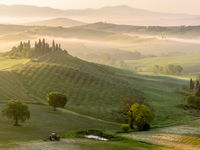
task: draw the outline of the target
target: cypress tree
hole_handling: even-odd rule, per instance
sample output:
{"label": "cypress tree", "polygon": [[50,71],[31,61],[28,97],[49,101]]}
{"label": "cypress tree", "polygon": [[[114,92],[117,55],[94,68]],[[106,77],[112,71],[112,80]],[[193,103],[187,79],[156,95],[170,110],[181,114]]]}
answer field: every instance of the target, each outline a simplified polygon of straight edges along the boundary
{"label": "cypress tree", "polygon": [[200,97],[200,87],[199,85],[195,92],[195,96],[196,96]]}
{"label": "cypress tree", "polygon": [[23,51],[23,44],[21,40],[19,47],[20,52],[22,49]]}
{"label": "cypress tree", "polygon": [[31,48],[30,40],[29,39],[27,44],[29,49]]}
{"label": "cypress tree", "polygon": [[52,51],[55,51],[55,41],[53,39],[52,46]]}
{"label": "cypress tree", "polygon": [[43,39],[42,44],[42,50],[45,51],[46,49],[45,39]]}
{"label": "cypress tree", "polygon": [[190,81],[190,89],[193,90],[194,88],[194,83],[192,79]]}
{"label": "cypress tree", "polygon": [[59,48],[58,44],[56,44],[56,49],[55,47],[56,50],[56,52]]}
{"label": "cypress tree", "polygon": [[41,39],[39,39],[38,46],[38,51],[41,51],[42,47],[42,43]]}
{"label": "cypress tree", "polygon": [[200,84],[199,80],[197,80],[196,85],[196,90],[200,85]]}
{"label": "cypress tree", "polygon": [[50,48],[49,49],[49,44],[47,42],[46,44],[45,48],[46,46],[46,51],[49,52]]}
{"label": "cypress tree", "polygon": [[37,52],[37,42],[35,40],[35,47],[34,47]]}

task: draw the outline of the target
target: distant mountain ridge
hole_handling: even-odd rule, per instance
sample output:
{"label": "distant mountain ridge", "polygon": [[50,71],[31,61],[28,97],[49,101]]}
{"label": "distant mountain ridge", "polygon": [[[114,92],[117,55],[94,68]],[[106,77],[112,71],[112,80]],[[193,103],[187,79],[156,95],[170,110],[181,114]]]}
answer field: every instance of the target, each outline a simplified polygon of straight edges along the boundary
{"label": "distant mountain ridge", "polygon": [[79,26],[87,24],[83,22],[82,22],[67,18],[53,18],[55,19],[51,19],[40,21],[27,23],[27,25],[31,25],[42,26],[49,26],[56,27],[60,26],[64,27],[68,27]]}
{"label": "distant mountain ridge", "polygon": [[10,5],[12,6],[4,5],[0,5],[0,16],[9,17],[34,17],[63,18],[68,17],[73,19],[91,23],[100,21],[114,23],[118,24],[141,25],[163,25],[167,26],[180,25],[196,25],[200,24],[200,16],[196,15],[179,14],[175,14],[156,12],[140,9],[133,8],[125,5],[117,6],[104,7],[99,9],[89,9],[73,10],[75,9],[67,10],[61,10],[48,7],[27,6],[25,5]]}

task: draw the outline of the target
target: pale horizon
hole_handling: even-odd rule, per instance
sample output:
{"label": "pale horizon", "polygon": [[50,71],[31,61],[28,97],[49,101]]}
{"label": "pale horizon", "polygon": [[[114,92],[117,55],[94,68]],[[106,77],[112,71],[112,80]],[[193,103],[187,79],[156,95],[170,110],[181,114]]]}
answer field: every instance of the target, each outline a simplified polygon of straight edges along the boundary
{"label": "pale horizon", "polygon": [[104,0],[100,1],[94,0],[75,0],[71,1],[59,0],[49,0],[45,1],[37,0],[11,0],[7,1],[3,0],[0,0],[0,4],[9,5],[28,5],[44,7],[49,7],[59,9],[65,9],[63,10],[70,9],[77,9],[96,8],[94,9],[110,6],[126,5],[134,8],[143,9],[158,12],[171,13],[192,14],[200,15],[200,10],[198,6],[200,5],[200,1],[198,0],[189,0],[191,1],[185,0],[168,0],[166,3],[166,0],[147,0],[149,1],[143,0],[109,0],[111,1]]}

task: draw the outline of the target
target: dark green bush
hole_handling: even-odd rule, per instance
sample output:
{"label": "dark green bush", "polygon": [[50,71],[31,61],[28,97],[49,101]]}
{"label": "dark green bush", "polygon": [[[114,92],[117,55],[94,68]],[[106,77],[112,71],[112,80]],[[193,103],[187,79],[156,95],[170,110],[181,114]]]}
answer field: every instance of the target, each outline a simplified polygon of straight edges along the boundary
{"label": "dark green bush", "polygon": [[193,108],[200,109],[200,97],[194,96],[190,96],[187,98],[187,102],[188,106],[192,107]]}
{"label": "dark green bush", "polygon": [[121,125],[121,130],[122,128],[123,132],[126,132],[126,134],[129,130],[129,125],[128,124],[125,124]]}

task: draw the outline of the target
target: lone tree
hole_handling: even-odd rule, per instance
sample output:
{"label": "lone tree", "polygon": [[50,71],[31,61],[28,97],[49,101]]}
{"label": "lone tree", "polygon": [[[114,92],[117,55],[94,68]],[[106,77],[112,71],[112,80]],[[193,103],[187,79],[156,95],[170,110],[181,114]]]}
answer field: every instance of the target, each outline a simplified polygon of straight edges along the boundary
{"label": "lone tree", "polygon": [[3,116],[5,116],[10,119],[13,119],[15,121],[14,126],[19,126],[19,121],[24,122],[29,119],[30,119],[30,113],[29,109],[27,105],[18,100],[12,100],[8,101],[7,105],[3,108],[2,112]]}
{"label": "lone tree", "polygon": [[137,103],[139,104],[143,104],[148,105],[146,104],[145,104],[144,99],[145,99],[143,95],[139,94],[140,95],[129,95],[125,97],[122,98],[120,102],[121,102],[120,114],[121,113],[125,118],[127,122],[128,120],[130,128],[133,129],[134,129],[133,120],[133,119],[129,117],[127,118],[129,112],[132,105]]}
{"label": "lone tree", "polygon": [[150,122],[153,120],[154,116],[153,112],[145,105],[143,104],[135,104],[130,108],[129,115],[129,116],[134,123],[140,131],[144,130],[148,130],[150,127]]}
{"label": "lone tree", "polygon": [[58,92],[49,92],[51,93],[47,94],[46,98],[50,106],[52,106],[54,109],[55,112],[57,107],[64,108],[67,102],[67,97],[64,95]]}

